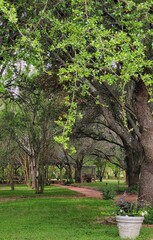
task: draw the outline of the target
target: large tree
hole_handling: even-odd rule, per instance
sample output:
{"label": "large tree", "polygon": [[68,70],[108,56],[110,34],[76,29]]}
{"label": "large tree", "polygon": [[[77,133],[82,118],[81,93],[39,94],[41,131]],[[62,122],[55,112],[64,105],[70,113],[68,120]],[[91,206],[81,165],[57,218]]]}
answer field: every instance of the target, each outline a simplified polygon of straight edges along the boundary
{"label": "large tree", "polygon": [[[127,156],[130,173],[135,175],[130,177],[136,182],[141,169],[140,190],[139,194],[145,199],[153,204],[152,199],[153,168],[151,144],[152,136],[152,114],[151,116],[152,106],[148,103],[149,95],[151,100],[152,90],[152,21],[152,5],[151,1],[141,2],[143,1],[115,1],[83,1],[73,1],[69,6],[69,10],[63,10],[62,14],[56,16],[56,23],[54,29],[58,26],[58,30],[52,36],[52,52],[58,51],[64,60],[66,53],[68,56],[64,64],[60,67],[59,72],[60,80],[67,88],[68,92],[70,92],[68,100],[72,102],[70,106],[73,113],[75,113],[74,97],[78,98],[78,94],[89,95],[98,103],[102,113],[106,120],[108,125],[121,139],[124,145]],[[69,121],[69,114],[66,121]],[[135,171],[131,170],[135,167]]]}
{"label": "large tree", "polygon": [[[17,0],[12,7],[10,0],[8,5],[1,4],[2,17],[1,24],[5,28],[4,37],[1,37],[2,47],[2,65],[1,70],[5,69],[4,79],[19,76],[16,61],[22,59],[26,62],[27,68],[24,74],[29,77],[30,65],[34,66],[37,70],[37,74],[40,74],[40,69],[53,76],[49,79],[59,79],[69,96],[65,99],[68,110],[68,115],[64,112],[63,117],[67,124],[63,124],[64,130],[63,137],[59,137],[59,141],[63,143],[66,147],[67,136],[71,131],[71,127],[74,123],[77,112],[76,110],[77,106],[76,102],[80,103],[80,97],[88,97],[97,103],[110,129],[114,131],[120,138],[123,142],[128,160],[129,168],[135,168],[135,171],[130,170],[133,174],[138,175],[141,168],[140,190],[139,194],[153,205],[153,193],[152,189],[153,177],[153,159],[152,140],[153,136],[152,125],[152,107],[151,103],[152,93],[152,60],[153,16],[152,18],[153,5],[151,0],[141,1],[143,0],[117,1],[107,0],[85,1],[87,0],[59,1],[37,1],[25,3],[21,0]],[[62,125],[61,121],[57,122]]]}

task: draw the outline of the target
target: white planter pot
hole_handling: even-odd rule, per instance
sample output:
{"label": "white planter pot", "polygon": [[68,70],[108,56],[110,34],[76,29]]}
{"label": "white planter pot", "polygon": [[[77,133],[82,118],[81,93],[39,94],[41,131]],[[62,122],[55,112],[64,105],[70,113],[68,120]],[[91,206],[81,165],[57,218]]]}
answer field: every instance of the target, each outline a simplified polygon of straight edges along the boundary
{"label": "white planter pot", "polygon": [[134,239],[139,236],[140,231],[144,218],[145,217],[137,217],[121,216],[116,216],[117,226],[118,226],[119,234],[122,240],[123,239]]}

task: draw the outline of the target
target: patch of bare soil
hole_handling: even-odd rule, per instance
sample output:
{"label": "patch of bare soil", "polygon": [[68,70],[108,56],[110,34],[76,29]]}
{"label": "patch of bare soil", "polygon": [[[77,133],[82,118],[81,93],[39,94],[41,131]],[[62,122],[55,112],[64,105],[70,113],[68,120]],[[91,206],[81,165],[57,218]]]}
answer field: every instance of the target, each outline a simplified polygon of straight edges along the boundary
{"label": "patch of bare soil", "polygon": [[[137,201],[138,196],[136,195],[138,194],[127,194],[125,195],[124,196],[124,200],[129,202],[133,202]],[[115,198],[115,202],[117,202],[121,199],[123,198],[123,194],[118,194]]]}
{"label": "patch of bare soil", "polygon": [[116,222],[115,217],[113,217],[109,216],[111,217],[106,217],[103,219],[98,219],[97,222],[101,224],[108,225],[116,225]]}

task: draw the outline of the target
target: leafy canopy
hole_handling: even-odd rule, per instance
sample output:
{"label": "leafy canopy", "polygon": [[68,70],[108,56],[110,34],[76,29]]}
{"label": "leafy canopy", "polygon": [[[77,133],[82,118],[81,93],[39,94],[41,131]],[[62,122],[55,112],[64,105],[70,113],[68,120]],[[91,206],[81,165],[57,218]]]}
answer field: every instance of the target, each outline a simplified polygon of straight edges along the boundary
{"label": "leafy canopy", "polygon": [[[96,87],[96,83],[101,84],[105,82],[109,84],[118,84],[121,94],[120,101],[124,103],[124,98],[126,94],[125,88],[127,83],[134,81],[143,80],[147,87],[151,96],[153,77],[152,72],[153,60],[152,56],[153,38],[153,0],[148,0],[144,1],[140,0],[120,0],[116,1],[108,0],[103,1],[98,0],[94,1],[88,0],[56,1],[28,1],[16,0],[13,6],[10,1],[1,1],[0,10],[2,14],[1,23],[5,29],[1,33],[2,38],[1,62],[1,66],[5,66],[5,74],[2,75],[4,79],[10,79],[14,76],[14,72],[23,80],[22,76],[25,74],[29,78],[28,70],[30,65],[34,66],[37,70],[37,74],[40,75],[44,72],[50,75],[56,75],[67,92],[65,103],[68,110],[57,122],[60,126],[64,127],[63,135],[56,139],[67,147],[68,136],[71,132],[77,115],[77,103],[78,96],[84,97],[88,95],[92,96],[95,102],[100,104],[104,104],[100,98]],[[27,63],[26,72],[17,71],[15,63],[22,59]],[[5,85],[1,84],[1,91]]]}

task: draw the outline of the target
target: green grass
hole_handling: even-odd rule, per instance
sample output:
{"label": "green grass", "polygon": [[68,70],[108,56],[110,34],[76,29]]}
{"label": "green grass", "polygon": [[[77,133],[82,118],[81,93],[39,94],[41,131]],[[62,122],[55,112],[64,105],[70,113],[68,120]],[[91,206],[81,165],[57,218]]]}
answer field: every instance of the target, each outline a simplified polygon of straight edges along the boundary
{"label": "green grass", "polygon": [[14,191],[10,190],[10,187],[8,186],[2,186],[1,184],[0,189],[0,198],[10,198],[27,197],[39,197],[43,196],[48,197],[46,196],[51,197],[59,196],[62,197],[66,196],[68,197],[77,196],[80,194],[74,191],[68,190],[70,189],[65,189],[58,187],[53,186],[49,186],[45,187],[44,194],[42,194],[36,195],[34,190],[33,190],[25,185],[16,185]]}
{"label": "green grass", "polygon": [[[0,197],[2,201],[0,204],[0,214],[1,218],[0,225],[0,240],[119,240],[118,231],[116,225],[102,225],[101,222],[104,217],[112,215],[115,210],[113,202],[109,200],[105,201],[103,200],[84,198],[77,198],[77,193],[69,190],[53,186],[45,188],[45,192],[46,198],[35,198],[35,193],[24,185],[20,186],[18,185],[15,191],[8,190],[8,187],[0,187]],[[140,236],[137,240],[149,240],[153,239],[153,228],[147,228],[143,227]],[[27,198],[18,198],[14,201],[5,201],[4,196],[10,198],[15,196],[20,197],[22,196]],[[64,196],[64,198],[59,198],[60,196]],[[53,198],[49,197],[53,196]]]}
{"label": "green grass", "polygon": [[[116,240],[120,239],[118,235],[117,227],[115,226],[101,225],[97,219],[101,219],[104,215],[111,215],[114,209],[113,203],[110,201],[105,201],[92,199],[68,198],[58,198],[46,199],[42,198],[40,199],[21,199],[14,202],[6,202],[0,203],[0,214],[1,218],[0,225],[0,240],[70,240]],[[153,233],[152,229],[148,228],[142,228],[141,236],[137,239],[148,240],[153,238]]]}

